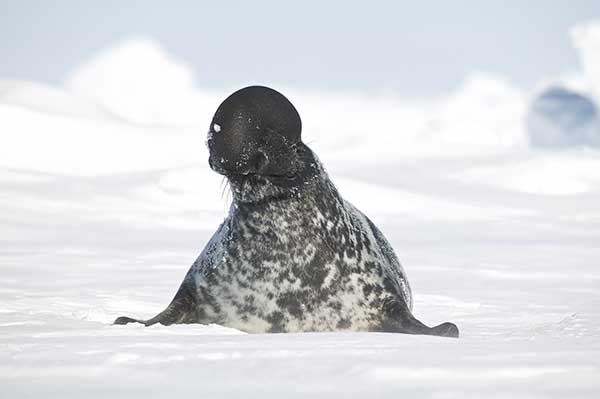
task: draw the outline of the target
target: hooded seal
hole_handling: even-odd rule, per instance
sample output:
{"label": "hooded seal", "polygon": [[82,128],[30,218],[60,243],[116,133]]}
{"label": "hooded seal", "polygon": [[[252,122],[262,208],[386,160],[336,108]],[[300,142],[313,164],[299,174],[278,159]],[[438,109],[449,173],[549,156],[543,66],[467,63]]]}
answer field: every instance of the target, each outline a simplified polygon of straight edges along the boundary
{"label": "hooded seal", "polygon": [[146,325],[184,323],[215,323],[252,333],[326,331],[374,331],[459,337],[458,327],[447,322],[434,327],[425,326],[412,315],[412,294],[406,275],[391,246],[377,227],[361,212],[341,197],[316,156],[301,139],[301,119],[294,106],[280,93],[267,87],[251,86],[237,91],[224,100],[213,117],[208,134],[209,167],[227,178],[232,189],[233,199],[229,214],[189,270],[174,298],[165,310],[147,321],[119,316],[114,324],[138,322]]}

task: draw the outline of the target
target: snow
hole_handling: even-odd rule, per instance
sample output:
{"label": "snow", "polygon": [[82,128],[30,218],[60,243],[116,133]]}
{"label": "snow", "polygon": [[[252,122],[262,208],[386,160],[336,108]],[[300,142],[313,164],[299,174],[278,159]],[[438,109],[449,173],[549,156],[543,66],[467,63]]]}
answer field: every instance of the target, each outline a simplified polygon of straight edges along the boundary
{"label": "snow", "polygon": [[154,40],[142,37],[137,37],[125,40],[99,52],[75,67],[65,76],[65,86],[72,92],[78,95],[95,101],[122,118],[138,123],[163,124],[177,120],[179,125],[189,125],[195,122],[193,108],[198,105],[190,88],[195,84],[191,68],[182,61],[175,60],[163,50],[161,45]]}
{"label": "snow", "polygon": [[590,92],[594,94],[598,101],[600,94],[600,57],[599,53],[600,47],[600,22],[596,21],[589,21],[575,26],[571,29],[571,37],[573,44],[577,51],[583,69],[586,82],[589,86]]}
{"label": "snow", "polygon": [[[176,397],[180,394],[205,398],[272,397],[390,397],[472,398],[595,397],[600,387],[600,174],[600,152],[590,148],[543,150],[529,148],[523,126],[530,95],[500,78],[478,73],[449,95],[433,99],[407,99],[385,94],[336,93],[282,89],[302,114],[305,140],[317,152],[343,196],[371,217],[389,239],[407,272],[415,295],[414,313],[427,324],[454,321],[461,329],[461,339],[371,333],[247,334],[217,325],[139,326],[111,326],[117,315],[152,317],[169,303],[187,270],[227,212],[228,202],[221,177],[209,170],[204,142],[213,112],[228,93],[195,89],[182,61],[173,61],[158,47],[138,38],[85,62],[68,80],[67,89],[24,82],[3,82],[0,86],[0,309],[0,397]],[[138,92],[125,84],[122,102],[112,101],[119,94],[112,82],[108,90],[97,76],[125,76],[153,59],[163,65],[139,76],[148,87]],[[156,92],[171,80],[178,92],[167,97]]]}

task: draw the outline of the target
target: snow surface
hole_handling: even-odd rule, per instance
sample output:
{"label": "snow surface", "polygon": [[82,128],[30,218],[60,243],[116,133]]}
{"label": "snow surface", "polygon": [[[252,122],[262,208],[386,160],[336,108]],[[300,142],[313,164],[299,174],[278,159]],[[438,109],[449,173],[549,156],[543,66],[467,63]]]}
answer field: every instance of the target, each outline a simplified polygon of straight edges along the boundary
{"label": "snow surface", "polygon": [[[205,92],[193,88],[188,70],[180,61],[172,62],[160,48],[139,39],[109,49],[74,69],[67,80],[70,91],[24,82],[0,82],[0,354],[0,397],[170,397],[182,394],[204,398],[389,397],[474,398],[597,397],[600,383],[600,152],[587,148],[547,151],[529,149],[523,126],[529,95],[494,76],[475,75],[453,94],[433,100],[404,99],[390,95],[284,90],[303,116],[304,137],[328,169],[343,196],[373,219],[391,242],[407,272],[415,295],[414,313],[427,324],[454,321],[461,329],[461,339],[370,333],[272,334],[250,335],[216,325],[144,326],[110,324],[119,315],[150,317],[163,309],[170,301],[187,270],[226,214],[228,202],[221,177],[209,170],[204,142],[213,111],[229,92]],[[154,75],[146,70],[132,86],[151,85],[138,92],[130,86],[119,101],[115,101],[119,80],[136,69],[149,59],[157,62]],[[168,87],[170,78],[174,83],[170,97],[150,89]]]}

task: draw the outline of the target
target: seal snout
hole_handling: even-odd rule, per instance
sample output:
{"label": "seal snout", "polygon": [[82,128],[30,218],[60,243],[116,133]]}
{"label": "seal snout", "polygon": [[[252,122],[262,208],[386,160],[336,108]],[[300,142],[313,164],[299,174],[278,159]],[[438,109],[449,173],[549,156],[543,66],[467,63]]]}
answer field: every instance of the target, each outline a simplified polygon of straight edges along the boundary
{"label": "seal snout", "polygon": [[268,156],[261,151],[257,151],[249,160],[243,164],[240,163],[231,168],[231,163],[223,157],[221,157],[215,160],[211,155],[209,158],[209,167],[216,172],[225,176],[238,175],[249,175],[253,174],[264,175],[268,175],[269,167],[269,161]]}

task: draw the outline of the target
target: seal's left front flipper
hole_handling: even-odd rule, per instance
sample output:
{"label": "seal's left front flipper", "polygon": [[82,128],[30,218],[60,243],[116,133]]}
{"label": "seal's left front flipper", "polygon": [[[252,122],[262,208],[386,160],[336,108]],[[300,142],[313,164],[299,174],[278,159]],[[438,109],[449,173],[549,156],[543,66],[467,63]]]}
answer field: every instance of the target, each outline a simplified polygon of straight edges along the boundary
{"label": "seal's left front flipper", "polygon": [[458,327],[454,324],[449,322],[446,322],[441,324],[430,329],[434,335],[447,337],[458,338],[459,336],[459,331]]}
{"label": "seal's left front flipper", "polygon": [[455,324],[448,322],[443,323],[434,327],[428,327],[414,317],[409,309],[404,305],[398,302],[394,302],[384,306],[384,320],[379,331],[384,332],[392,332],[409,334],[428,335],[456,338],[460,337],[458,328]]}

